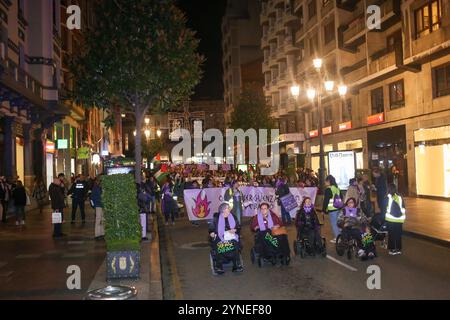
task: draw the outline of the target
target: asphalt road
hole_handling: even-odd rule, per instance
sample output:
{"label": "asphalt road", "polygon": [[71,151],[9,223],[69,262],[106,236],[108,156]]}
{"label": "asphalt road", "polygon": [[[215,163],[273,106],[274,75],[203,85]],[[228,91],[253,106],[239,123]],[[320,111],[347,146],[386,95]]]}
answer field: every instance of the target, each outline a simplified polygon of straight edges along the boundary
{"label": "asphalt road", "polygon": [[[252,265],[250,258],[250,251],[253,244],[253,237],[249,229],[249,221],[244,221],[243,232],[243,256],[245,270],[243,274],[233,274],[230,269],[224,276],[212,276],[209,260],[209,248],[207,244],[207,226],[204,221],[200,227],[194,227],[183,217],[173,226],[160,226],[164,297],[170,299],[195,299],[218,300],[265,299],[269,300],[292,299],[450,299],[450,248],[437,245],[424,240],[407,237],[403,237],[403,256],[389,256],[386,250],[377,247],[379,257],[374,260],[367,262],[337,256],[334,245],[328,242],[328,258],[319,257],[302,259],[294,256],[290,266],[266,266],[260,269],[257,265]],[[371,274],[367,273],[368,266],[379,265],[381,277],[381,290],[368,290],[367,281]],[[289,227],[289,240],[291,247],[295,234],[295,227]],[[323,233],[330,240],[330,228],[325,226]]]}

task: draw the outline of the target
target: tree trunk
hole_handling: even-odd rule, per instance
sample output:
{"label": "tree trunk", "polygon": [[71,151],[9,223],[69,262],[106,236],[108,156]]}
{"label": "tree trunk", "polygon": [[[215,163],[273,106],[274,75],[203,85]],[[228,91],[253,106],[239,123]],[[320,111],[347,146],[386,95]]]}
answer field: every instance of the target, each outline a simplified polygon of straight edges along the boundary
{"label": "tree trunk", "polygon": [[142,160],[142,127],[144,114],[138,110],[137,109],[135,113],[136,117],[136,127],[135,148],[135,177],[136,183],[141,184],[142,180],[141,168]]}

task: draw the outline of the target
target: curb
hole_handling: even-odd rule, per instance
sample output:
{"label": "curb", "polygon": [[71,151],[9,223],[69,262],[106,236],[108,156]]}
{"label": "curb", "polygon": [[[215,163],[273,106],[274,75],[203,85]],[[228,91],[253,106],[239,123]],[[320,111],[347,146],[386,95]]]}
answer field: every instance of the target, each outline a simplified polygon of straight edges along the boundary
{"label": "curb", "polygon": [[157,216],[153,216],[153,228],[152,232],[153,232],[152,242],[150,248],[151,248],[150,259],[150,293],[149,300],[163,300],[163,296],[162,279],[161,272],[160,251],[159,240],[158,221]]}
{"label": "curb", "polygon": [[403,230],[403,234],[412,238],[414,238],[428,241],[438,245],[446,247],[450,247],[450,241],[447,241],[442,239],[436,238],[418,233],[405,230]]}

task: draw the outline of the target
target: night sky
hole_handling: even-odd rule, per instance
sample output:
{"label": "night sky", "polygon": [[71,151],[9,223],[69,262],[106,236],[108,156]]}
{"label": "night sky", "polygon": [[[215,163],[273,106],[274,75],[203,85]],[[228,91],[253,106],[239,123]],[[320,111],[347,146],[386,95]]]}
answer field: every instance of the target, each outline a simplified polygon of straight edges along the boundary
{"label": "night sky", "polygon": [[188,18],[188,27],[197,32],[197,37],[200,41],[199,52],[205,56],[206,60],[203,66],[204,75],[201,82],[195,90],[195,94],[191,99],[223,99],[222,64],[221,35],[221,28],[222,18],[225,12],[226,0],[178,0],[178,5],[186,14]]}

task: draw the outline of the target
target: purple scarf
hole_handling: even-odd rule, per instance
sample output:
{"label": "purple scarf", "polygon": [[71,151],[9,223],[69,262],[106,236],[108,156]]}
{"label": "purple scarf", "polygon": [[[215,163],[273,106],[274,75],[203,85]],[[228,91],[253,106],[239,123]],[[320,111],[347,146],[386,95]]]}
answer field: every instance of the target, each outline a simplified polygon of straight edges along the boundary
{"label": "purple scarf", "polygon": [[[219,215],[218,224],[218,234],[221,241],[224,241],[225,225],[226,225],[224,216],[222,214]],[[228,220],[230,229],[235,229],[236,225],[236,222],[234,218],[233,214],[230,213],[229,217],[228,215]]]}
{"label": "purple scarf", "polygon": [[313,205],[309,206],[306,206],[305,204],[304,209],[305,213],[310,214],[312,211],[314,207]]}
{"label": "purple scarf", "polygon": [[[258,215],[258,223],[260,231],[266,231],[266,227],[264,222],[264,218],[261,212],[259,212]],[[268,228],[271,229],[272,229],[274,225],[272,217],[270,211],[267,217],[268,224]]]}
{"label": "purple scarf", "polygon": [[349,217],[356,218],[357,216],[357,210],[359,209],[355,208],[351,208],[347,207],[345,209],[346,213],[345,215]]}

